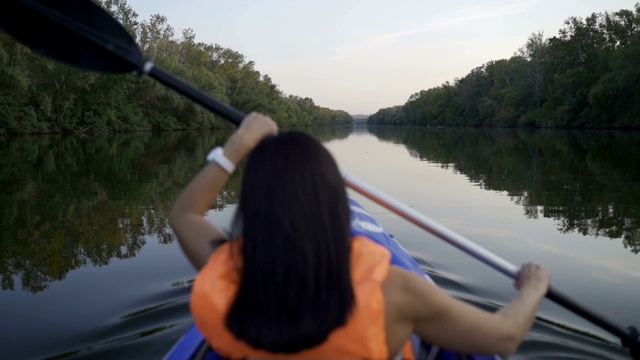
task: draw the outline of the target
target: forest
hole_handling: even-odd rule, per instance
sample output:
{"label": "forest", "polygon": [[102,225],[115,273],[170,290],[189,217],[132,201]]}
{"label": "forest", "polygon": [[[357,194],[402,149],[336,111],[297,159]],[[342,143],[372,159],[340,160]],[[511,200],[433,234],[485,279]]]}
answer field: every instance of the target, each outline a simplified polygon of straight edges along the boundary
{"label": "forest", "polygon": [[640,3],[636,3],[633,10],[624,9],[611,13],[594,13],[585,18],[575,17],[568,18],[556,36],[546,38],[542,32],[532,33],[524,46],[517,50],[511,58],[491,61],[474,69],[467,75],[433,88],[412,94],[405,104],[379,110],[368,119],[369,125],[407,125],[440,126],[567,128],[612,128],[623,129],[640,128]]}
{"label": "forest", "polygon": [[[132,75],[105,75],[74,68],[46,58],[18,43],[6,33],[0,31],[0,134],[39,133],[89,133],[156,130],[169,130],[231,127],[232,125],[189,100],[148,78]],[[177,34],[164,15],[152,14],[149,20],[138,20],[138,14],[123,0],[97,0],[100,4],[122,24],[133,37],[145,55],[158,66],[196,86],[218,99],[244,112],[257,111],[269,114],[282,126],[351,125],[353,120],[347,112],[317,106],[311,98],[284,94],[267,74],[261,74],[255,67],[255,63],[236,51],[216,44],[208,44],[195,41],[196,35],[190,27]]]}

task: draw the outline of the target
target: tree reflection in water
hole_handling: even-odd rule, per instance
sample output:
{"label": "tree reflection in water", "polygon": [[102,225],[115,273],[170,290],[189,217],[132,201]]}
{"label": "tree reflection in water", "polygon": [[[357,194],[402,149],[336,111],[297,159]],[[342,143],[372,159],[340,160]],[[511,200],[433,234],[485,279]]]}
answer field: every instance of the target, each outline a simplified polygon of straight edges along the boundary
{"label": "tree reflection in water", "polygon": [[[213,146],[223,144],[231,130],[217,130],[208,132],[168,132],[156,134],[146,133],[84,137],[78,136],[34,136],[15,138],[0,138],[0,182],[2,206],[0,210],[0,273],[2,290],[22,289],[34,293],[45,290],[51,282],[64,279],[68,272],[83,266],[105,266],[114,258],[123,259],[135,257],[150,237],[162,244],[172,243],[174,238],[167,221],[167,215],[177,194],[204,164],[205,155]],[[242,167],[238,167],[212,209],[219,210],[238,201]],[[314,130],[314,136],[324,141],[348,136],[352,128],[328,127]]]}
{"label": "tree reflection in water", "polygon": [[5,140],[0,143],[0,159],[4,165],[0,171],[3,204],[9,204],[0,209],[0,222],[2,226],[2,250],[0,254],[0,270],[3,290],[20,288],[32,292],[44,291],[51,281],[63,279],[69,271],[85,265],[105,266],[114,258],[122,259],[134,257],[145,244],[148,237],[156,237],[160,243],[173,242],[173,236],[167,225],[167,216],[171,202],[184,181],[202,164],[202,153],[212,144],[219,143],[225,134],[215,133],[205,136],[190,132],[157,135],[147,133],[110,136],[79,137],[39,136]]}
{"label": "tree reflection in water", "polygon": [[516,204],[522,205],[527,218],[535,219],[541,216],[554,219],[559,231],[565,233],[578,232],[584,235],[599,236],[614,239],[621,239],[623,247],[637,255],[640,250],[640,167],[634,165],[640,162],[640,133],[617,131],[574,131],[454,128],[406,128],[369,126],[368,130],[379,139],[405,145],[412,156],[431,162],[465,175],[470,181],[487,190],[506,192]]}

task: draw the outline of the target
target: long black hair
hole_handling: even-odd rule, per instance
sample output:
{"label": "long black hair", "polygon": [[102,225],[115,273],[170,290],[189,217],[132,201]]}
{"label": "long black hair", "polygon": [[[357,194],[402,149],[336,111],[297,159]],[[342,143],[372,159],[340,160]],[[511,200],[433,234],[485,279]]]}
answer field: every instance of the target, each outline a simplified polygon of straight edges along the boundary
{"label": "long black hair", "polygon": [[228,313],[226,324],[232,333],[255,348],[279,353],[295,353],[322,343],[332,330],[345,324],[355,301],[349,270],[350,243],[349,239],[350,219],[348,202],[343,180],[334,159],[324,146],[309,135],[298,132],[287,132],[264,139],[254,150],[247,161],[235,223],[241,224],[242,234],[243,273],[237,296]]}

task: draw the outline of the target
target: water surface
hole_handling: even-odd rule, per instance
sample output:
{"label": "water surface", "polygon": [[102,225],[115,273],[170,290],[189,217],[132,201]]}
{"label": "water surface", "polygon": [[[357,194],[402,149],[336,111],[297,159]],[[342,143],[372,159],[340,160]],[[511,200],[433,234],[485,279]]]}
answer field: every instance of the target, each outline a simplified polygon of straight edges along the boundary
{"label": "water surface", "polygon": [[[190,285],[195,273],[182,255],[167,224],[167,214],[177,194],[204,163],[204,156],[211,147],[222,144],[229,134],[224,131],[72,137],[36,136],[0,139],[0,196],[4,205],[0,211],[0,319],[0,348],[8,359],[89,357],[108,358],[160,358],[191,324],[188,308]],[[513,263],[537,261],[551,269],[555,288],[622,325],[640,325],[640,274],[638,224],[640,217],[640,162],[639,133],[595,132],[359,127],[309,130],[326,144],[342,168]],[[353,194],[432,274],[450,293],[492,310],[515,295],[509,279],[360,196]],[[545,299],[540,310],[540,319],[514,359],[567,358],[582,359],[627,358],[612,336]],[[227,224],[237,201],[242,169],[238,169],[207,217]]]}

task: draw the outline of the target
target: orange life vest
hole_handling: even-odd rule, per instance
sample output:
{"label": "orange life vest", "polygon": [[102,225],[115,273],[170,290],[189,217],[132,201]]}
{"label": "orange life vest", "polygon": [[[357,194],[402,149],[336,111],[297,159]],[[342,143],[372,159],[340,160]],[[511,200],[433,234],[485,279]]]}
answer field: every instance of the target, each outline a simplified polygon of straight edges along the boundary
{"label": "orange life vest", "polygon": [[[351,275],[355,298],[355,305],[350,314],[346,325],[332,331],[326,341],[314,347],[295,354],[278,354],[252,348],[249,344],[236,338],[225,326],[225,319],[238,290],[241,274],[241,257],[238,246],[234,246],[229,242],[219,247],[213,254],[197,276],[193,286],[190,306],[197,326],[214,350],[224,357],[235,359],[255,357],[302,358],[334,358],[387,359],[394,356],[387,349],[385,326],[385,305],[381,284],[387,276],[390,266],[390,255],[389,250],[362,236],[352,237],[351,254]],[[414,358],[411,342],[407,341],[402,350],[402,358]]]}

